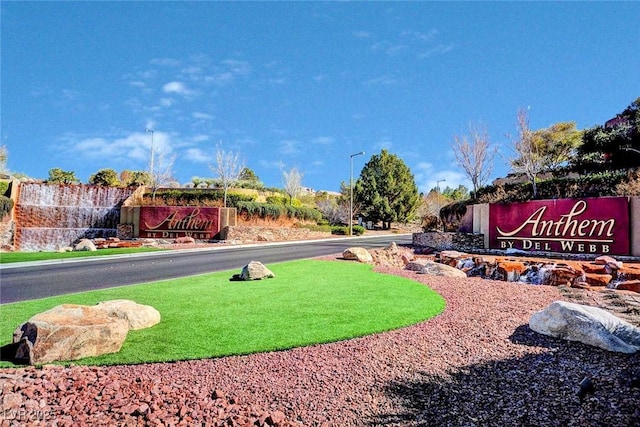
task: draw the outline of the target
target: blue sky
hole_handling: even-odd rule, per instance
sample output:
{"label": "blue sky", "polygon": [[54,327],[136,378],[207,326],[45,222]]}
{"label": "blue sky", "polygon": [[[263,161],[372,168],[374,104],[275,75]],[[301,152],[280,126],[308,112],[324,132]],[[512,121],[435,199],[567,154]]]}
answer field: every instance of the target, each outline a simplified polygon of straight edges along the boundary
{"label": "blue sky", "polygon": [[1,143],[9,149],[8,168],[43,180],[54,167],[75,171],[83,183],[100,168],[147,170],[151,140],[145,129],[154,128],[154,143],[166,158],[175,155],[174,176],[183,184],[195,177],[215,177],[210,168],[218,145],[238,153],[268,187],[282,187],[282,171],[295,167],[304,174],[303,185],[318,190],[338,190],[341,181],[349,181],[349,155],[363,150],[367,154],[354,158],[355,177],[369,158],[384,148],[400,157],[410,168],[421,192],[429,191],[441,179],[441,186],[471,185],[455,163],[451,145],[455,136],[467,133],[469,123],[483,122],[501,155],[495,158],[492,179],[508,173],[509,134],[514,134],[517,109],[528,108],[533,130],[561,121],[575,121],[580,129],[604,123],[640,96],[640,2],[535,3],[357,2],[1,2]]}

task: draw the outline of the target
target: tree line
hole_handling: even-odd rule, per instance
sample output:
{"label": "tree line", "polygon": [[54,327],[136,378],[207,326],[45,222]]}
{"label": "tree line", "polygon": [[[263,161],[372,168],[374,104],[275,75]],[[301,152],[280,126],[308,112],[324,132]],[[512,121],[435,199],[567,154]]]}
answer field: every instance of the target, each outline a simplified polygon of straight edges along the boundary
{"label": "tree line", "polygon": [[[441,207],[453,201],[468,200],[473,201],[490,177],[498,150],[491,144],[486,127],[481,124],[471,124],[467,134],[454,136],[451,146],[457,164],[472,184],[471,191],[461,184],[458,188],[433,189],[426,194],[419,194],[411,169],[397,156],[384,149],[378,154],[374,154],[364,166],[353,188],[341,181],[339,195],[335,196],[320,192],[309,202],[330,224],[346,224],[350,217],[359,217],[388,228],[395,222],[408,222],[427,215],[437,216]],[[530,128],[528,109],[520,109],[516,115],[516,136],[509,137],[511,154],[508,160],[513,174],[522,176],[530,182],[534,200],[538,195],[539,176],[545,173],[557,176],[636,168],[640,166],[640,96],[620,113],[606,123],[584,130],[577,130],[575,122],[560,122],[535,131]],[[208,166],[216,178],[192,178],[192,187],[215,187],[223,190],[225,207],[228,191],[235,187],[264,189],[264,185],[254,171],[245,166],[239,153],[225,150],[219,145],[216,151],[215,161]],[[172,177],[171,168],[173,160],[169,158],[161,169],[146,171],[122,171],[119,175],[114,169],[101,169],[89,177],[89,184],[113,186],[149,186],[155,192],[160,186],[179,186]],[[282,189],[277,189],[287,196],[289,205],[296,203],[302,192],[303,173],[296,168],[282,172]],[[67,184],[80,183],[74,172],[55,168],[50,170],[46,182]],[[6,169],[7,147],[0,147],[0,166]],[[624,191],[640,193],[640,177],[638,185],[625,187]]]}

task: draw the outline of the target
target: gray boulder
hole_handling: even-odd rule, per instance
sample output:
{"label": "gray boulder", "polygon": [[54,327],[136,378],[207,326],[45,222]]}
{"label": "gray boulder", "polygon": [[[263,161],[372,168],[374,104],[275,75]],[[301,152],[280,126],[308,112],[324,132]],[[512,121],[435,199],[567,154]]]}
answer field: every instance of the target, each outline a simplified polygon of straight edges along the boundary
{"label": "gray boulder", "polygon": [[274,278],[275,274],[260,262],[256,261],[252,261],[243,268],[238,279],[244,281],[255,280],[259,280],[269,278]]}
{"label": "gray boulder", "polygon": [[576,341],[613,352],[634,353],[640,349],[640,329],[628,323],[608,312],[599,308],[561,301],[555,301],[542,310],[535,313],[530,318],[529,327],[536,332],[546,335],[567,340]]}
{"label": "gray boulder", "polygon": [[422,267],[418,274],[425,274],[433,276],[455,277],[462,278],[467,278],[467,274],[462,271],[448,265],[431,261],[426,261]]}

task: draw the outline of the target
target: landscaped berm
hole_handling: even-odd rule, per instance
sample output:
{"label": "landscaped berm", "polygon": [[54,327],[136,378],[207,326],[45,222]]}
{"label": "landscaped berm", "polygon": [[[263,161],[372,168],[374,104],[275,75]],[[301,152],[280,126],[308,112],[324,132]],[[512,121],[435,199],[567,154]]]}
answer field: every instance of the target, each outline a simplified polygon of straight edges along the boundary
{"label": "landscaped berm", "polygon": [[[445,307],[444,299],[433,291],[410,280],[374,273],[371,265],[352,263],[333,263],[325,261],[298,261],[271,266],[275,277],[261,280],[238,280],[238,276],[248,277],[249,273],[232,276],[229,271],[143,285],[124,287],[4,305],[1,327],[3,340],[14,338],[35,341],[33,330],[40,325],[41,331],[51,329],[42,327],[46,320],[61,319],[61,311],[72,314],[83,307],[84,319],[74,319],[73,323],[85,326],[93,319],[100,322],[102,336],[123,335],[113,329],[121,319],[109,320],[99,308],[101,300],[133,300],[141,307],[153,307],[160,313],[162,321],[151,328],[127,332],[126,324],[123,332],[127,340],[101,356],[81,359],[82,364],[123,364],[172,361],[216,357],[287,349],[307,345],[337,341],[412,325],[439,314]],[[101,344],[88,339],[89,332],[85,327],[79,339],[91,348]],[[56,333],[69,343],[69,333],[62,333],[58,328],[48,341],[54,340]],[[53,362],[51,357],[35,360],[36,364]],[[72,360],[83,353],[69,351]],[[61,307],[54,312],[50,311],[57,306]],[[101,318],[92,313],[97,310]],[[256,266],[252,261],[247,267]]]}

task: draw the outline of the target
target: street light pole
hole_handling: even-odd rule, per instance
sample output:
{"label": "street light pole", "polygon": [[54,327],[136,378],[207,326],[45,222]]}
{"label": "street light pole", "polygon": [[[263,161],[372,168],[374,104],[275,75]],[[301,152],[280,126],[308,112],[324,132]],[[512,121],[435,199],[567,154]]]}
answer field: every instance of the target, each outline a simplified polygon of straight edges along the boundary
{"label": "street light pole", "polygon": [[350,198],[349,221],[349,236],[353,236],[353,230],[352,232],[353,227],[352,223],[353,215],[353,158],[359,155],[363,155],[366,153],[363,151],[356,153],[350,155]]}
{"label": "street light pole", "polygon": [[437,180],[436,186],[437,196],[437,225],[439,224],[440,212],[440,197],[439,199],[440,193],[439,184],[440,182],[444,182],[447,181],[443,179],[441,180]]}
{"label": "street light pole", "polygon": [[150,177],[153,181],[154,167],[154,130],[152,129],[146,129],[146,132],[151,134],[151,145],[150,166]]}

